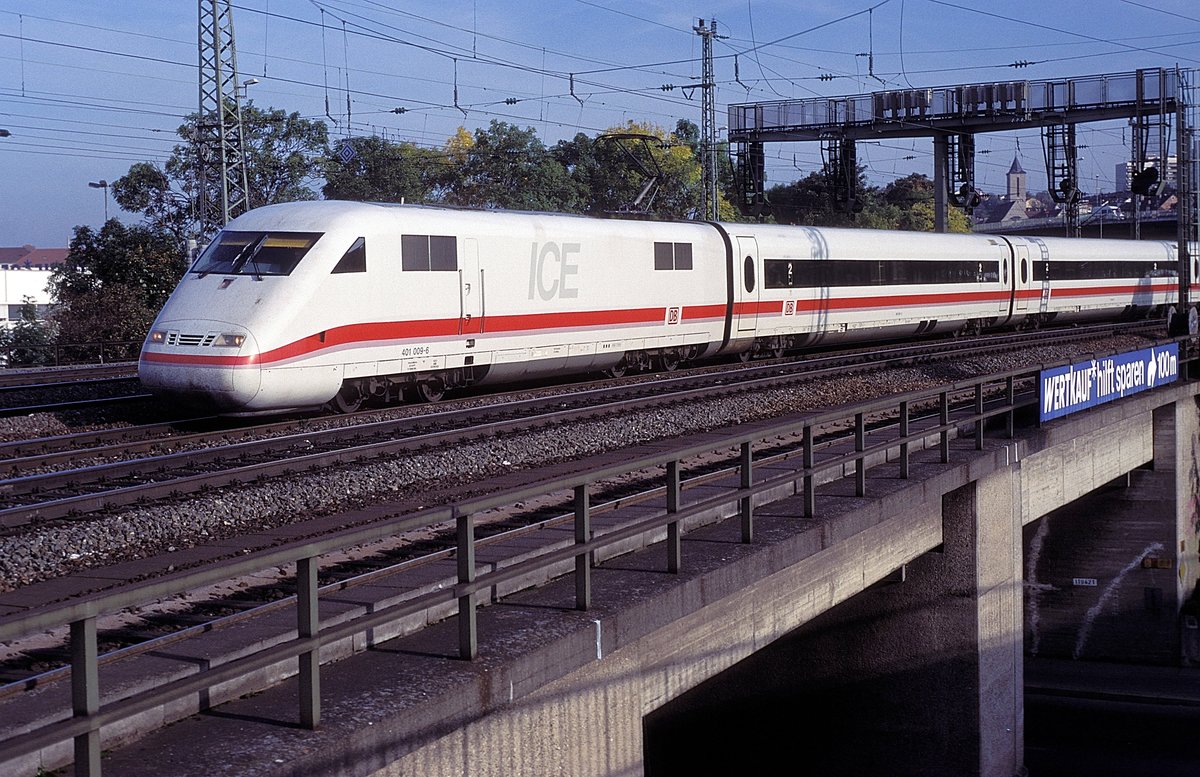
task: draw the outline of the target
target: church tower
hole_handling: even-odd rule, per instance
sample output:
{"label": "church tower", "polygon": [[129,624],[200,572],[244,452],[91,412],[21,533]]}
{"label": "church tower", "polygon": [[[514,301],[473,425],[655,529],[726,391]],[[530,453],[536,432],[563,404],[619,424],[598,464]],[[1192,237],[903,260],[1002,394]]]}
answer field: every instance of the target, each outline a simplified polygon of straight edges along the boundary
{"label": "church tower", "polygon": [[1013,162],[1007,174],[1007,192],[1006,199],[1010,202],[1019,201],[1023,201],[1027,198],[1026,179],[1026,173],[1022,167],[1017,157],[1015,155]]}

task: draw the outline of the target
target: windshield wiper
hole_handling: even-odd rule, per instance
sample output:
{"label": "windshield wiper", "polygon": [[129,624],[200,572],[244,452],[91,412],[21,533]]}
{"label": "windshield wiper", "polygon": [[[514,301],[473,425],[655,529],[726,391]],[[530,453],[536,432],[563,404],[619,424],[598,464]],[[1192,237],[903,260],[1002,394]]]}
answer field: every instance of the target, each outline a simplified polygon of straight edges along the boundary
{"label": "windshield wiper", "polygon": [[238,273],[247,263],[251,264],[253,271],[253,276],[256,281],[262,281],[262,275],[256,257],[262,246],[268,237],[268,234],[264,233],[253,245],[248,244],[249,255],[244,250],[239,257],[239,261],[235,260],[233,272]]}

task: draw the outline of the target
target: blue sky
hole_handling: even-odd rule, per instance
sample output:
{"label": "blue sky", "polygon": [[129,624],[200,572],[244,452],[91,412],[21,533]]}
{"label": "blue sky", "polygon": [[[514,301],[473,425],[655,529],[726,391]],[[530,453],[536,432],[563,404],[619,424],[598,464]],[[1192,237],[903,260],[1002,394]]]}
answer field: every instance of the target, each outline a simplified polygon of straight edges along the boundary
{"label": "blue sky", "polygon": [[[630,119],[672,127],[680,117],[700,123],[700,94],[681,88],[700,80],[700,38],[691,30],[699,18],[716,21],[722,38],[715,45],[718,127],[730,103],[1017,79],[1035,80],[1166,67],[1200,68],[1200,11],[1191,0],[1070,0],[1055,4],[1007,1],[891,0],[859,3],[781,0],[633,2],[629,0],[442,0],[436,3],[395,0],[236,0],[233,10],[241,80],[255,78],[248,95],[259,106],[281,108],[328,122],[332,136],[373,134],[439,148],[460,125],[472,131],[496,119],[535,128],[547,146],[582,131],[590,136]],[[174,130],[198,105],[196,3],[183,0],[0,0],[0,126],[12,134],[0,140],[0,245],[66,246],[75,225],[103,222],[105,192],[86,184],[117,179],[137,161],[163,162],[178,139]],[[978,136],[977,178],[985,190],[999,191],[1015,154],[1029,173],[1030,190],[1045,188],[1040,134],[1028,130]],[[1080,127],[1081,179],[1102,191],[1111,189],[1115,164],[1129,158],[1128,131],[1121,122]],[[877,184],[917,171],[932,175],[930,141],[918,139],[859,145],[859,158]],[[768,183],[786,183],[820,168],[820,150],[815,144],[768,145]]]}

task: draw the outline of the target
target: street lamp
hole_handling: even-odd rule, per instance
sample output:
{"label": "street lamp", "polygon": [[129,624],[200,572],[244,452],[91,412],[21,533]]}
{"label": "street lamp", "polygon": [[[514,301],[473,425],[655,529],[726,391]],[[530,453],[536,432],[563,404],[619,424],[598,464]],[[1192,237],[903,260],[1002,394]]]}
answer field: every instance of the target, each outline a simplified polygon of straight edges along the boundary
{"label": "street lamp", "polygon": [[97,182],[89,182],[88,187],[104,190],[104,203],[105,223],[108,221],[108,191],[109,183],[103,179]]}
{"label": "street lamp", "polygon": [[259,83],[258,79],[253,77],[243,81],[236,89],[238,94],[238,97],[242,99],[247,99],[248,95],[248,87]]}

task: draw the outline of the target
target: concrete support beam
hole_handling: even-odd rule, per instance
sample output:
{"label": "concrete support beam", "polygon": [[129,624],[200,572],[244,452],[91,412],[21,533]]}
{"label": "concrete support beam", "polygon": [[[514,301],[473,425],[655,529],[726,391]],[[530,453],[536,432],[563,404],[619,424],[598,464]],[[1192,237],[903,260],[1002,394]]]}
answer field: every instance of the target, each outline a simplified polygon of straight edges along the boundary
{"label": "concrete support beam", "polygon": [[[647,774],[704,773],[705,766],[729,766],[716,751],[700,757],[687,752],[684,742],[722,741],[725,731],[756,732],[752,740],[732,745],[746,773],[771,770],[770,759],[786,752],[803,753],[804,769],[821,775],[970,775],[1008,777],[1019,772],[1023,756],[1021,585],[1021,526],[1018,473],[1004,469],[950,492],[941,502],[942,549],[921,555],[881,582],[769,645],[646,717]],[[658,737],[678,740],[669,758],[656,752]]]}

